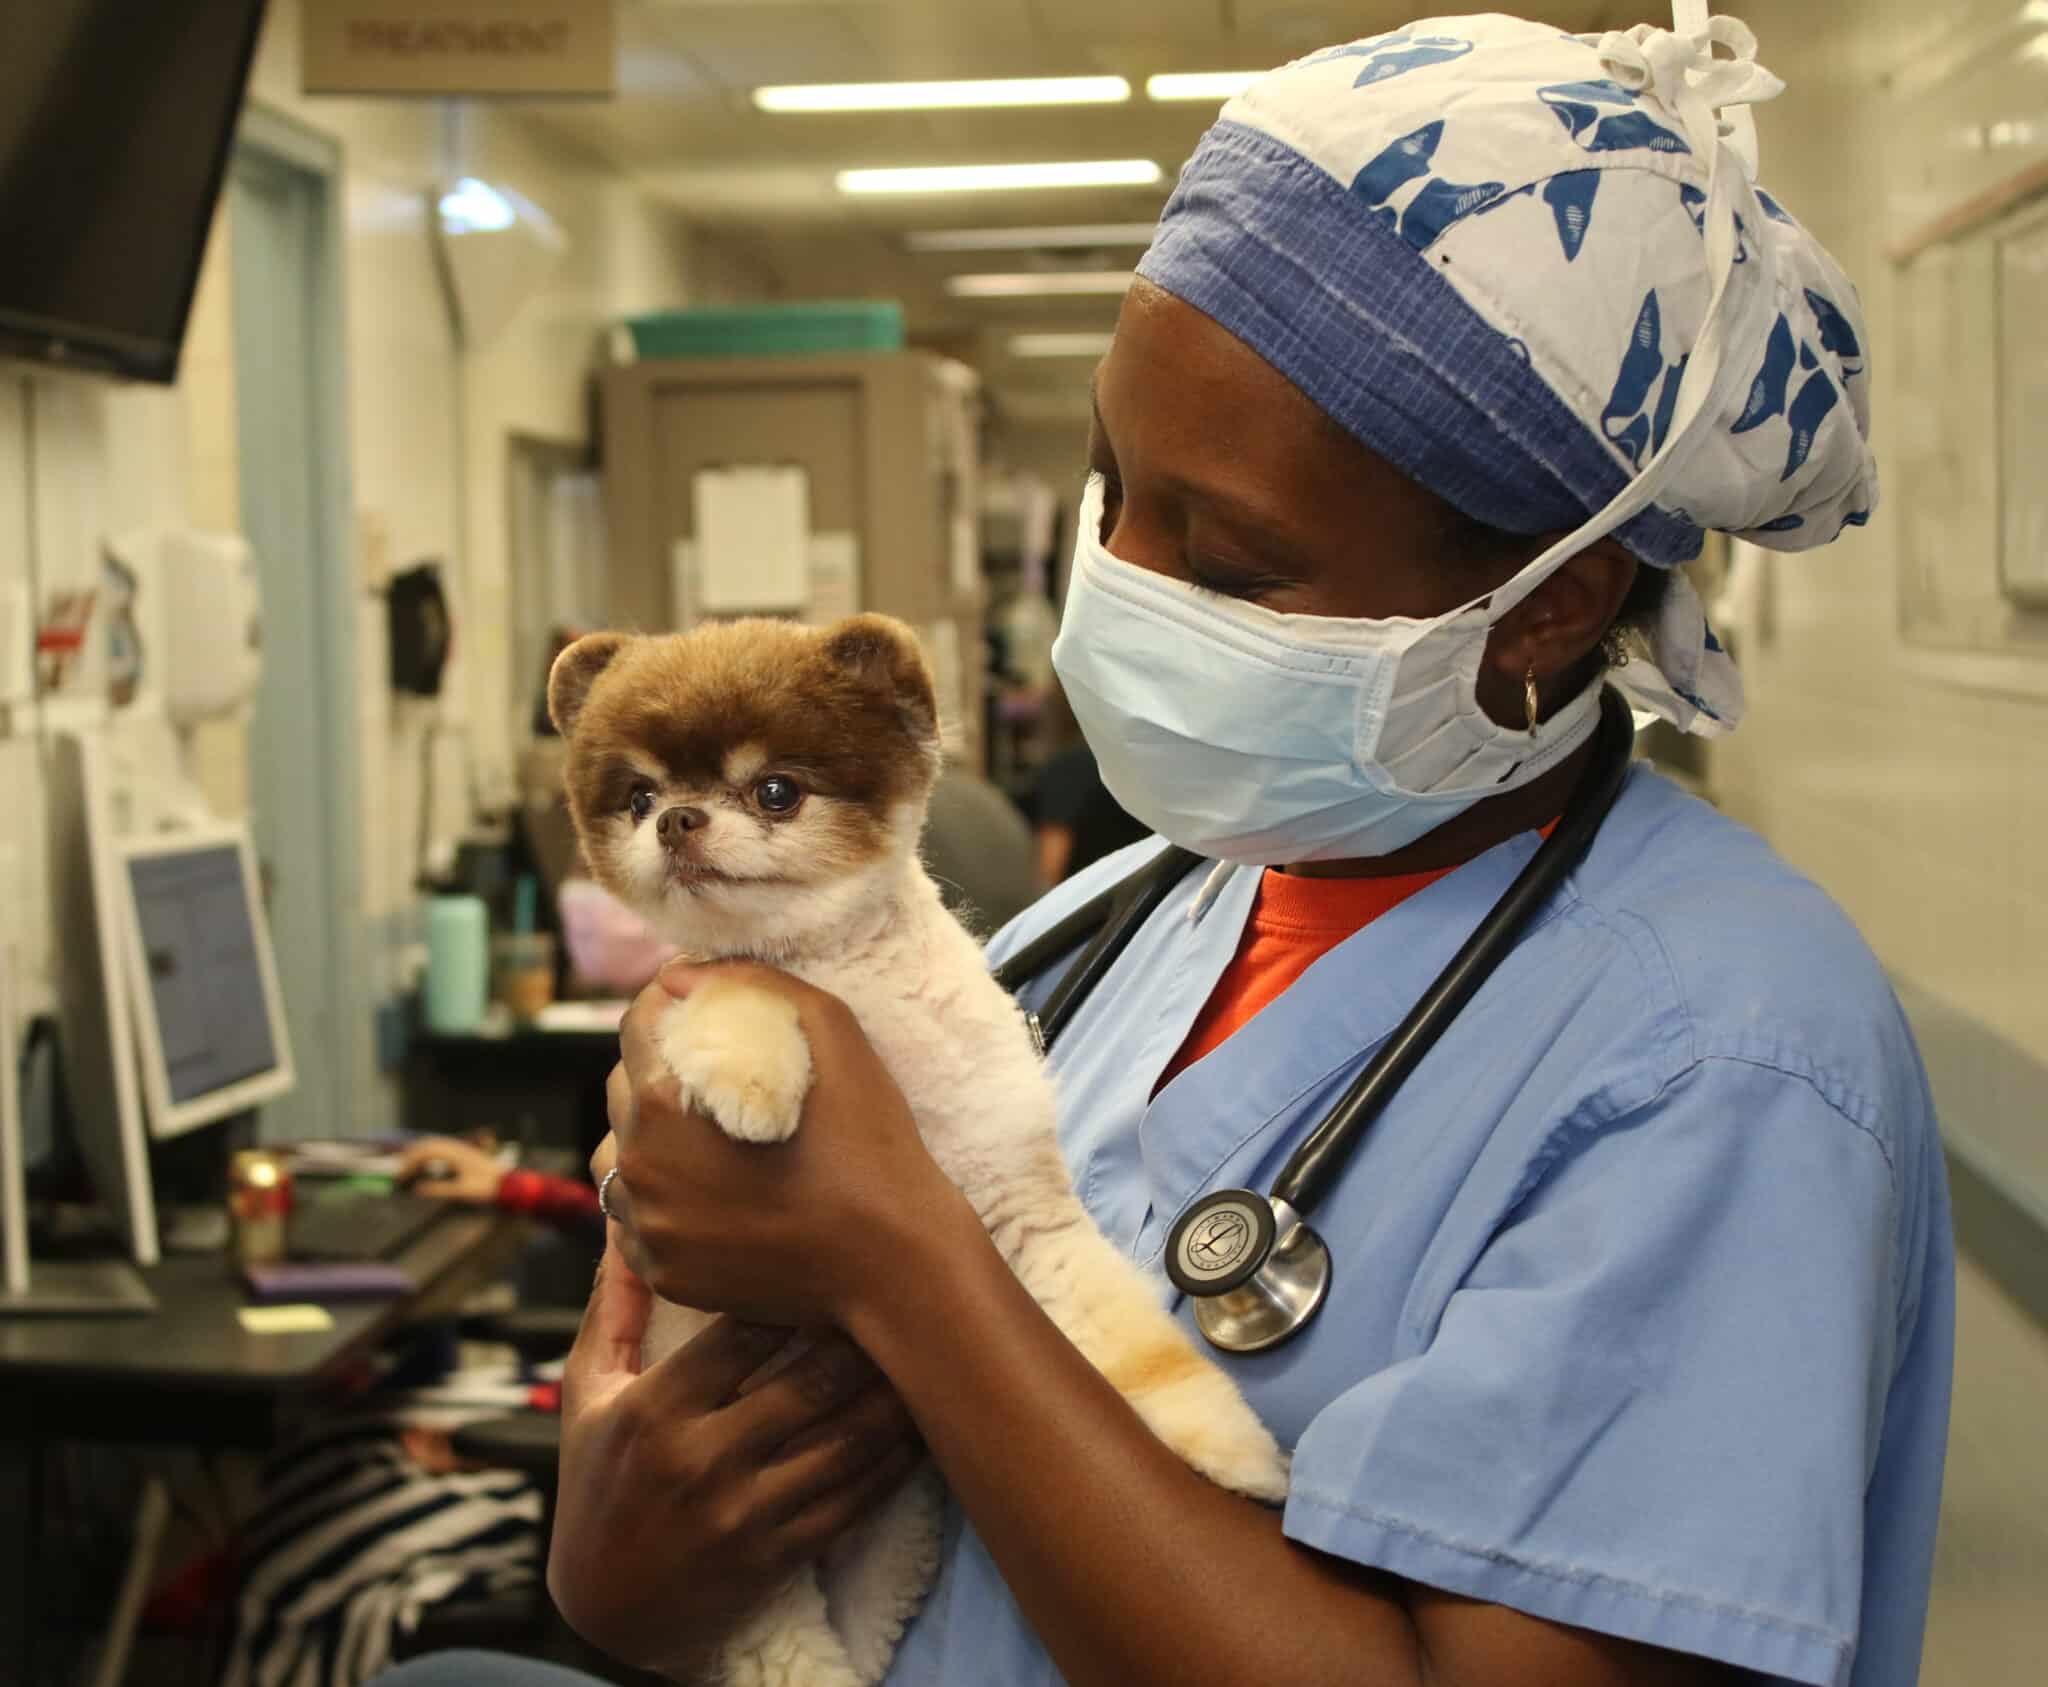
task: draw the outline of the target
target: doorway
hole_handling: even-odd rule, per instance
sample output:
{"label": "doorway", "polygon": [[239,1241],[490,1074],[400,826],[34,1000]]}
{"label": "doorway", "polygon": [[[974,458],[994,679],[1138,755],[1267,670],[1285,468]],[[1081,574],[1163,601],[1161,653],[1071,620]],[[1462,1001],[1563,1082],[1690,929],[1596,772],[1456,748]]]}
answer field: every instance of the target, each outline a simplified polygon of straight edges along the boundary
{"label": "doorway", "polygon": [[512,742],[517,746],[542,729],[538,713],[556,637],[566,631],[587,632],[606,625],[608,569],[602,483],[584,446],[515,432],[507,438],[507,530],[511,618]]}
{"label": "doorway", "polygon": [[374,1126],[364,1115],[371,1088],[371,1019],[361,919],[359,760],[354,703],[356,607],[351,586],[347,441],[343,384],[339,154],[332,141],[275,114],[251,109],[242,125],[231,167],[229,193],[241,521],[258,561],[263,603],[264,671],[248,734],[250,821],[265,870],[274,940],[297,1072],[295,1091],[266,1108],[262,1134],[269,1140],[356,1135]]}

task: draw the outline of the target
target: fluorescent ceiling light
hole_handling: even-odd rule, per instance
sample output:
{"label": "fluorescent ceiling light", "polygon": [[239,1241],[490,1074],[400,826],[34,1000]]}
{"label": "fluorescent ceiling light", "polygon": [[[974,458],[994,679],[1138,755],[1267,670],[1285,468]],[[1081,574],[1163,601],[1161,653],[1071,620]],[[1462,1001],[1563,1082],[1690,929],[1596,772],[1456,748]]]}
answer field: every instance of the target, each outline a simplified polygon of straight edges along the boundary
{"label": "fluorescent ceiling light", "polygon": [[1011,337],[1008,343],[1009,354],[1016,358],[1099,357],[1107,354],[1114,336],[1108,333],[1080,333],[1044,332],[1019,334]]}
{"label": "fluorescent ceiling light", "polygon": [[1147,78],[1146,87],[1147,98],[1157,101],[1225,101],[1237,95],[1263,72],[1246,71],[1240,72],[1188,73],[1154,75]]}
{"label": "fluorescent ceiling light", "polygon": [[510,198],[502,191],[479,179],[465,177],[439,196],[438,211],[448,233],[495,232],[509,229],[517,219],[517,212]]}
{"label": "fluorescent ceiling light", "polygon": [[845,170],[835,177],[839,190],[848,194],[918,193],[1070,187],[1153,186],[1163,178],[1160,168],[1154,161],[1139,159],[1007,165],[981,165]]}
{"label": "fluorescent ceiling light", "polygon": [[1131,98],[1130,83],[1118,76],[766,86],[753,90],[753,103],[765,112],[787,113],[976,108],[1119,103]]}
{"label": "fluorescent ceiling light", "polygon": [[920,253],[1036,249],[1064,249],[1126,245],[1149,246],[1157,227],[1152,222],[924,231],[907,234],[906,249]]}
{"label": "fluorescent ceiling light", "polygon": [[951,276],[945,282],[946,291],[958,298],[981,298],[1057,295],[1119,294],[1127,290],[1135,272],[1128,270],[968,274]]}

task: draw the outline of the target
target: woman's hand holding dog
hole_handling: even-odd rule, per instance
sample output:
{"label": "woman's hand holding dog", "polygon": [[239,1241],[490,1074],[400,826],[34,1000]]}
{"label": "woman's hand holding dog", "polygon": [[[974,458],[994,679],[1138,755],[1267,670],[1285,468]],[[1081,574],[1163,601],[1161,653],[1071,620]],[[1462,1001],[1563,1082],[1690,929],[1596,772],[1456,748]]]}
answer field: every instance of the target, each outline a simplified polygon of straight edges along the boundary
{"label": "woman's hand holding dog", "polygon": [[833,1539],[885,1498],[915,1469],[924,1453],[900,1401],[850,1342],[829,1333],[793,1364],[743,1394],[740,1388],[787,1340],[789,1331],[721,1317],[683,1347],[643,1371],[639,1360],[650,1309],[649,1290],[610,1246],[565,1371],[559,1503],[548,1564],[549,1590],[569,1623],[595,1645],[628,1663],[678,1679],[692,1678],[712,1662],[723,1635]]}
{"label": "woman's hand holding dog", "polygon": [[[627,1262],[656,1293],[674,1302],[772,1324],[807,1327],[844,1326],[854,1306],[898,1290],[905,1261],[959,1236],[964,1245],[986,1246],[981,1224],[967,1200],[930,1157],[904,1098],[843,1001],[771,967],[727,962],[710,968],[672,964],[639,997],[622,1024],[622,1060],[607,1085],[611,1136],[592,1159],[593,1177],[617,1170],[605,1193],[616,1243]],[[813,1075],[799,1127],[787,1142],[740,1143],[688,1108],[660,1050],[659,1019],[680,998],[712,979],[780,995],[793,1005],[809,1050]]]}

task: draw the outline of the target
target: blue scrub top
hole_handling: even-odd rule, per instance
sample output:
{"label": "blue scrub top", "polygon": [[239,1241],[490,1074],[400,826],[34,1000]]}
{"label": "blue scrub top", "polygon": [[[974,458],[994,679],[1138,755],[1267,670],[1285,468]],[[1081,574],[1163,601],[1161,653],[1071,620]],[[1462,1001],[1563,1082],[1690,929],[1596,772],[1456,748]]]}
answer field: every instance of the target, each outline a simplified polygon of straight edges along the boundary
{"label": "blue scrub top", "polygon": [[[1917,1679],[1946,1437],[1953,1326],[1953,1260],[1946,1186],[1931,1101],[1910,1032],[1876,962],[1839,909],[1746,830],[1638,767],[1583,863],[1386,1109],[1315,1218],[1335,1257],[1329,1303],[1304,1335],[1265,1355],[1220,1358],[1294,1458],[1285,1532],[1309,1547],[1547,1619],[1722,1660],[1767,1681],[1907,1687]],[[1536,849],[1527,833],[1464,865],[1337,947],[1232,1038],[1148,1098],[1237,945],[1260,875],[1240,870],[1197,922],[1194,873],[1139,934],[1054,1049],[1064,1148],[1081,1196],[1105,1232],[1159,1278],[1166,1230],[1198,1193],[1224,1185],[1265,1186]],[[1060,1679],[956,1506],[939,1582],[886,1677],[892,1687],[1046,1687]],[[1148,842],[1065,884],[996,938],[995,963],[1157,850]]]}

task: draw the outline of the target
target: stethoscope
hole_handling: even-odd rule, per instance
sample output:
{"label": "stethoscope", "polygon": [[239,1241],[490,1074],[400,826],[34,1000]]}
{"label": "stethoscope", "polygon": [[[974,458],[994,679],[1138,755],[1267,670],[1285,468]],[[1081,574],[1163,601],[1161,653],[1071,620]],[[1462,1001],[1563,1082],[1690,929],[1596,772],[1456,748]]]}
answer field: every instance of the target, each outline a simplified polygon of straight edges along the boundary
{"label": "stethoscope", "polygon": [[[1236,1187],[1206,1194],[1182,1213],[1169,1232],[1164,1265],[1174,1285],[1195,1300],[1195,1321],[1210,1344],[1228,1352],[1256,1352],[1276,1346],[1301,1330],[1322,1309],[1333,1270],[1327,1245],[1306,1220],[1395,1092],[1511,948],[1525,924],[1582,860],[1622,787],[1630,762],[1634,730],[1630,711],[1616,691],[1604,691],[1594,754],[1555,828],[1467,940],[1335,1105],[1288,1160],[1267,1195]],[[1203,858],[1171,846],[1140,871],[1063,920],[996,971],[995,978],[1012,992],[1093,932],[1093,939],[1066,971],[1031,1022],[1042,1052],[1051,1045],[1165,897]]]}

